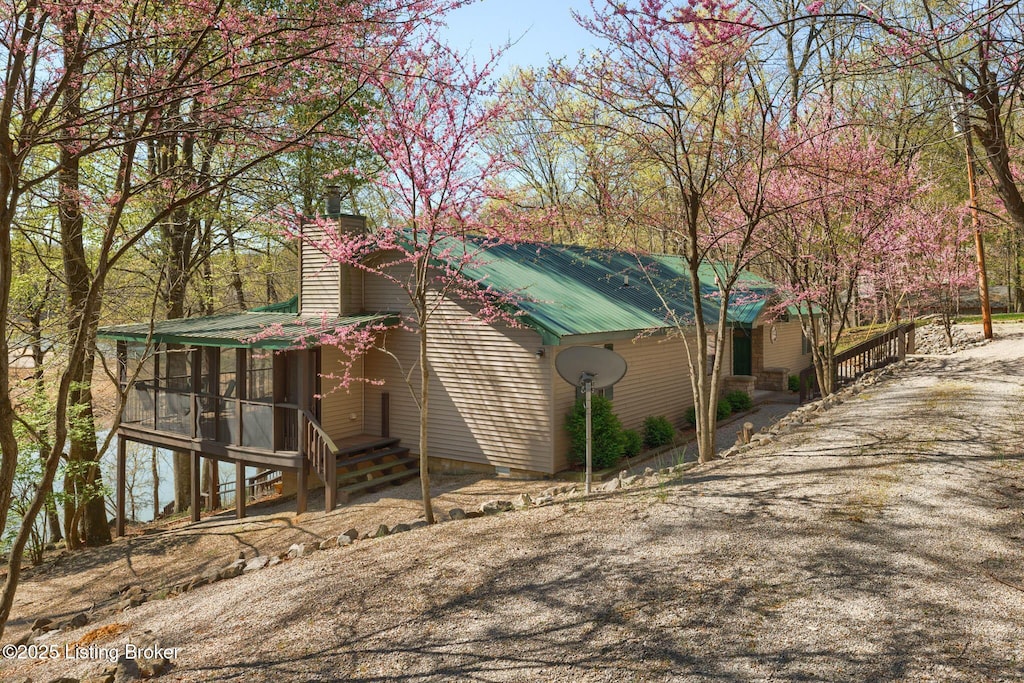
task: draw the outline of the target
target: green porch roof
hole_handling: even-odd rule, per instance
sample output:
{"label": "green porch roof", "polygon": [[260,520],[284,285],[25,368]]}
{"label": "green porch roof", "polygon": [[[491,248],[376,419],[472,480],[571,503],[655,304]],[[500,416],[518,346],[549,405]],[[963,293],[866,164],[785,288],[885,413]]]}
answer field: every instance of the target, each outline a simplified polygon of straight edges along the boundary
{"label": "green porch roof", "polygon": [[[155,343],[244,348],[284,349],[293,347],[303,339],[311,340],[320,332],[356,325],[361,326],[374,323],[393,324],[398,322],[398,314],[384,313],[325,318],[319,315],[298,316],[293,313],[257,311],[159,321],[150,329],[149,322],[103,327],[97,333],[102,338],[124,341],[145,342],[150,339]],[[267,330],[274,330],[268,335]]]}

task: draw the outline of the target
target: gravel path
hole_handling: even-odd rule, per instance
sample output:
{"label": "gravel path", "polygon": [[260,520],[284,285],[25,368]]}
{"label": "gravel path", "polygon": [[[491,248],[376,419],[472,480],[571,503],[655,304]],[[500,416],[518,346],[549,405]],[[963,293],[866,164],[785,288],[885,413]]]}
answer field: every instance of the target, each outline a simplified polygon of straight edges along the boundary
{"label": "gravel path", "polygon": [[[111,646],[147,628],[179,654],[165,680],[200,681],[384,680],[607,681],[637,680],[1024,681],[1024,326],[999,326],[997,342],[940,358],[926,358],[767,443],[735,457],[691,470],[679,478],[523,511],[451,523],[331,550],[130,610],[113,619],[130,627]],[[96,671],[97,663],[54,662],[16,670],[43,681],[58,673]],[[62,636],[70,642],[94,626]]]}

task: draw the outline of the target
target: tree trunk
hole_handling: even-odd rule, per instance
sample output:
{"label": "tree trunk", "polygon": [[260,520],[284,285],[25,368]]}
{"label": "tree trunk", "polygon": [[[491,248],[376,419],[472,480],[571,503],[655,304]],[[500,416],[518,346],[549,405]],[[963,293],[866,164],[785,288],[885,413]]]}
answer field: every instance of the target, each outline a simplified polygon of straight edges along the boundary
{"label": "tree trunk", "polygon": [[[83,234],[84,222],[80,200],[80,157],[71,146],[61,145],[58,174],[58,202],[61,244],[69,309],[68,330],[72,336],[80,329],[85,329],[85,357],[78,366],[69,368],[72,381],[69,399],[69,417],[75,421],[74,429],[69,430],[68,473],[65,477],[65,510],[65,529],[69,548],[73,549],[83,542],[89,546],[111,543],[111,538],[104,503],[94,420],[91,386],[94,362],[96,319],[82,321],[92,282],[92,275],[86,256]],[[69,84],[64,93],[63,106],[64,125],[71,131],[81,116],[82,76],[85,58],[78,46],[78,17],[73,10],[62,17],[61,27],[66,71]]]}
{"label": "tree trunk", "polygon": [[435,522],[431,499],[428,448],[428,409],[430,372],[428,363],[427,350],[428,334],[425,320],[419,324],[419,354],[420,376],[420,415],[419,434],[420,468],[421,490],[426,523],[431,524]]}

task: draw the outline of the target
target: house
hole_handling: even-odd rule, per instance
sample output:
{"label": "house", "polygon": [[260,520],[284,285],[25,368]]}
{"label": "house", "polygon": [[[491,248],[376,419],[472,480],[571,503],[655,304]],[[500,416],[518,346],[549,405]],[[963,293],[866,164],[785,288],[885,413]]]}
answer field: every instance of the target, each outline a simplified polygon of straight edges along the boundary
{"label": "house", "polygon": [[[118,433],[118,533],[122,533],[125,442],[131,440],[189,453],[192,465],[192,515],[198,520],[200,457],[235,463],[238,516],[244,516],[246,493],[280,471],[282,490],[295,490],[299,512],[306,509],[306,491],[315,482],[339,482],[326,488],[326,505],[332,510],[337,498],[370,485],[401,481],[417,473],[412,446],[418,442],[419,411],[404,377],[418,355],[415,335],[397,324],[410,310],[404,294],[391,280],[333,263],[304,241],[300,256],[300,295],[294,304],[241,313],[102,328],[99,336],[116,341],[122,385],[129,390]],[[467,274],[499,292],[516,292],[517,325],[484,322],[474,315],[473,306],[452,298],[443,299],[430,329],[431,399],[429,434],[435,467],[442,471],[471,470],[515,476],[548,476],[566,468],[569,446],[564,421],[576,398],[576,389],[559,378],[554,365],[559,352],[575,345],[611,347],[628,361],[629,372],[609,393],[625,428],[639,428],[646,417],[657,413],[680,425],[693,401],[687,355],[664,305],[680,320],[694,319],[684,261],[674,256],[638,257],[621,252],[532,243],[495,246],[468,266]],[[341,348],[318,344],[311,330],[325,326],[385,326],[376,343],[387,351],[371,350],[352,362],[352,373],[369,381],[340,386],[333,372],[345,358]],[[791,334],[791,323],[765,347],[750,345],[749,374],[772,363],[796,362],[800,340]],[[764,309],[748,301],[726,346],[726,368],[749,370],[733,358],[732,347],[741,334],[753,340],[765,337]],[[361,216],[337,216],[343,230],[365,230]],[[719,312],[710,286],[704,316],[713,324]],[[249,467],[262,470],[258,476],[246,478]]]}

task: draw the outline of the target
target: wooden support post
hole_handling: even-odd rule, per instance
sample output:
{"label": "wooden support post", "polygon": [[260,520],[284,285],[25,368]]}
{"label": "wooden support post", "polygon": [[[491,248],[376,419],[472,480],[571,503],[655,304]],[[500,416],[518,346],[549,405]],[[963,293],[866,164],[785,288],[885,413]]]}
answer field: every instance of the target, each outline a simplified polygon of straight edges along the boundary
{"label": "wooden support post", "polygon": [[125,508],[126,504],[126,439],[119,435],[117,438],[117,463],[116,484],[117,488],[116,495],[116,516],[115,533],[117,537],[125,536],[126,516]]}
{"label": "wooden support post", "polygon": [[216,498],[218,492],[217,481],[218,478],[214,475],[213,469],[218,466],[216,460],[207,457],[207,463],[211,469],[207,484],[207,511],[211,512],[215,511],[217,503]]}
{"label": "wooden support post", "polygon": [[200,512],[200,489],[201,483],[200,478],[201,464],[200,453],[194,450],[190,452],[191,466],[191,498],[190,505],[192,522],[199,522],[201,517]]}
{"label": "wooden support post", "polygon": [[742,432],[741,436],[743,444],[749,444],[752,438],[754,426],[752,422],[744,422],[742,428]]}
{"label": "wooden support post", "polygon": [[245,477],[245,463],[240,460],[236,460],[236,519],[244,519],[246,515],[246,497],[247,491]]}
{"label": "wooden support post", "polygon": [[330,512],[335,509],[337,502],[337,459],[330,454],[327,455],[325,465],[325,473],[327,481],[325,481],[325,511]]}
{"label": "wooden support post", "polygon": [[308,499],[308,489],[309,467],[308,460],[304,459],[298,469],[297,476],[297,492],[296,496],[297,508],[297,514],[302,514],[307,511]]}

